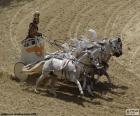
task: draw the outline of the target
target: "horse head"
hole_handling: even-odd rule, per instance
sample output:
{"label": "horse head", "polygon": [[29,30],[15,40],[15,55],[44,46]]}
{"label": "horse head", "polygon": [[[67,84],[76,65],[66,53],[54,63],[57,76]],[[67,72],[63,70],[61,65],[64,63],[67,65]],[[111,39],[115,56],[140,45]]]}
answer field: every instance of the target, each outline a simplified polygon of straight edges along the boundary
{"label": "horse head", "polygon": [[117,37],[113,38],[109,40],[109,44],[111,49],[112,54],[117,57],[120,57],[122,54],[122,42],[121,38]]}

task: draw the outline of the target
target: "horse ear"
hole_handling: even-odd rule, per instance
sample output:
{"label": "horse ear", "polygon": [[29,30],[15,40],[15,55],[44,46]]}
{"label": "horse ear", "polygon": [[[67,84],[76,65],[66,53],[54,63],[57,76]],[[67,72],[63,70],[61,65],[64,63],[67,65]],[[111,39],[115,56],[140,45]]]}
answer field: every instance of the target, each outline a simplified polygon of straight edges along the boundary
{"label": "horse ear", "polygon": [[121,42],[121,38],[118,38],[118,42]]}
{"label": "horse ear", "polygon": [[111,40],[109,40],[109,43],[112,44]]}

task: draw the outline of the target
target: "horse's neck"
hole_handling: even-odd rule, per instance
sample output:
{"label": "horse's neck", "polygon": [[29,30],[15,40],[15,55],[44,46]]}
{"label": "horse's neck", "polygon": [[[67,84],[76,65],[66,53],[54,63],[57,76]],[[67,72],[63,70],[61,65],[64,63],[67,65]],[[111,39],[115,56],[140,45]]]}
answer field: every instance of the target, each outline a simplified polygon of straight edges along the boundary
{"label": "horse's neck", "polygon": [[110,59],[112,55],[111,47],[108,41],[104,44],[103,49],[103,51],[102,55],[103,53],[103,58],[105,62],[108,62]]}
{"label": "horse's neck", "polygon": [[80,49],[76,49],[72,54],[77,58],[79,58],[81,56],[81,52],[84,50]]}
{"label": "horse's neck", "polygon": [[81,56],[78,60],[80,62],[88,65],[90,61],[89,62],[88,53],[85,53],[85,54]]}
{"label": "horse's neck", "polygon": [[86,53],[77,60],[80,61],[84,59],[86,57],[87,53]]}
{"label": "horse's neck", "polygon": [[76,48],[79,49],[83,49],[84,48],[89,44],[89,40],[85,37],[81,38],[81,39],[76,41]]}

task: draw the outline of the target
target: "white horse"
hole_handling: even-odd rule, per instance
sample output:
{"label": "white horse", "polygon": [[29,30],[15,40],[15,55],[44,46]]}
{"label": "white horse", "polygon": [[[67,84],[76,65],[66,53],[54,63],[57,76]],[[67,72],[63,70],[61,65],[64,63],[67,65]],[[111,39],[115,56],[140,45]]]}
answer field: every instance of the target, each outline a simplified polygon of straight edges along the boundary
{"label": "white horse", "polygon": [[[75,40],[75,45],[76,49],[74,53],[76,57],[77,56],[81,56],[78,54],[81,54],[82,51],[85,50],[91,51],[91,58],[93,62],[92,64],[95,66],[96,70],[100,72],[100,71],[102,71],[97,69],[101,69],[101,67],[105,67],[103,69],[109,68],[108,67],[108,62],[112,56],[114,56],[118,57],[122,55],[122,42],[120,38],[116,37],[106,40],[98,41],[91,42],[85,37],[83,37],[79,40]],[[107,77],[109,82],[111,83],[111,81],[108,75],[108,74],[105,73],[105,74]]]}
{"label": "white horse", "polygon": [[[79,54],[79,52],[86,49],[89,52],[91,60],[92,60],[92,64],[93,68],[91,70],[90,74],[91,76],[89,77],[96,76],[97,80],[97,82],[99,81],[99,77],[102,75],[105,75],[107,78],[110,84],[111,82],[111,80],[109,75],[107,71],[108,67],[109,67],[108,62],[112,56],[120,57],[122,54],[122,42],[120,38],[116,37],[112,38],[108,40],[97,41],[95,42],[91,42],[84,37],[85,38],[75,41],[76,45],[77,48],[79,48],[75,50],[78,50],[74,53],[78,54],[77,53]],[[89,86],[86,82],[83,86],[84,89],[87,84],[88,89],[89,87]],[[88,81],[89,84],[90,80],[85,80],[84,82]],[[86,79],[88,78],[83,78]],[[88,90],[89,92],[89,89]]]}
{"label": "white horse", "polygon": [[[71,54],[70,50],[69,53],[67,50],[67,53],[58,53],[51,57],[50,56],[46,57],[46,61],[41,61],[45,63],[44,64],[42,70],[42,74],[37,81],[36,84],[35,92],[38,92],[37,88],[42,81],[46,78],[49,80],[50,78],[52,83],[50,83],[52,90],[54,89],[54,88],[56,77],[59,78],[63,76],[63,78],[67,78],[68,80],[73,82],[77,84],[81,95],[83,95],[83,90],[79,81],[84,78],[81,77],[80,79],[80,74],[83,73],[89,72],[88,70],[91,66],[91,61],[90,56],[91,56],[88,51],[84,51],[80,53],[82,54],[79,59],[75,59],[75,57]],[[92,92],[90,88],[88,88],[89,95],[90,94],[92,94]],[[67,75],[63,75],[62,72],[62,70],[66,72]],[[55,91],[53,91],[52,91],[54,95],[56,95]],[[86,79],[86,75],[84,75],[85,77]],[[58,56],[55,56],[56,55]]]}
{"label": "white horse", "polygon": [[94,59],[92,59],[94,67],[93,73],[94,71],[94,75],[96,75],[97,83],[99,79],[99,78],[101,75],[105,75],[107,78],[109,83],[111,83],[111,80],[109,75],[107,71],[109,66],[108,63],[108,62],[112,56],[119,57],[122,55],[122,42],[120,38],[116,37],[112,38],[108,40],[105,40],[101,42],[96,43],[99,44],[97,48],[97,45],[95,50],[94,46],[90,48],[88,48],[92,51],[91,54],[92,57],[90,57]]}
{"label": "white horse", "polygon": [[[79,75],[78,75],[76,66],[74,61],[71,59],[64,57],[66,58],[54,58],[56,57],[48,59],[45,61],[41,61],[44,62],[43,68],[42,69],[42,73],[40,77],[39,78],[36,83],[35,92],[39,92],[38,91],[37,89],[39,85],[46,77],[49,82],[49,79],[51,79],[51,84],[50,82],[52,89],[53,90],[54,88],[56,78],[66,78],[70,81],[76,83],[79,89],[81,95],[83,95],[84,94],[80,83],[78,79]],[[62,70],[66,72],[66,75],[64,75],[62,74]],[[54,92],[56,91],[52,91],[55,96],[56,96],[56,93]]]}

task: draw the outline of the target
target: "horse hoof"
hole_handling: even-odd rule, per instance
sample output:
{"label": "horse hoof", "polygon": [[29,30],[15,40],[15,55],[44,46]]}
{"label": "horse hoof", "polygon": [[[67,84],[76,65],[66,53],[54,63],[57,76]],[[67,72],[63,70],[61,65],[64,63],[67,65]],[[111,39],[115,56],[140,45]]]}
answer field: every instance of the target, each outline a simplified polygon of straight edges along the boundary
{"label": "horse hoof", "polygon": [[48,88],[48,92],[52,95],[54,96],[52,97],[57,97],[57,96],[56,92],[49,89]]}
{"label": "horse hoof", "polygon": [[25,82],[20,82],[20,86],[26,86],[27,83]]}
{"label": "horse hoof", "polygon": [[57,94],[53,94],[53,97],[56,98],[57,96]]}
{"label": "horse hoof", "polygon": [[82,97],[84,94],[83,90],[80,94]]}
{"label": "horse hoof", "polygon": [[37,94],[39,94],[39,91],[36,89],[33,91]]}
{"label": "horse hoof", "polygon": [[84,94],[81,94],[79,95],[78,96],[79,99],[84,99]]}
{"label": "horse hoof", "polygon": [[90,93],[90,96],[94,97],[93,93]]}
{"label": "horse hoof", "polygon": [[81,93],[80,96],[81,98],[84,97],[84,93]]}

